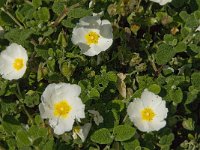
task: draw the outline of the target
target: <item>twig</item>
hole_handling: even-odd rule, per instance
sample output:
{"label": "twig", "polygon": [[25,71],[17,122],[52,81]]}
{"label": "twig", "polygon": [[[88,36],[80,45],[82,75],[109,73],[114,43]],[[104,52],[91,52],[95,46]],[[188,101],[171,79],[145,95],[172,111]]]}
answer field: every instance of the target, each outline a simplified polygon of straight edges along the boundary
{"label": "twig", "polygon": [[33,122],[33,119],[29,113],[24,105],[23,100],[22,102],[23,98],[19,85],[18,81],[17,83],[17,89],[18,93],[17,96],[19,100],[19,102],[21,102],[23,110],[29,119],[32,125]]}
{"label": "twig", "polygon": [[28,0],[24,0],[24,2],[32,6],[33,6],[32,2],[31,2]]}
{"label": "twig", "polygon": [[1,10],[9,16],[20,28],[24,28],[23,27],[17,19],[9,12],[2,7]]}
{"label": "twig", "polygon": [[59,15],[52,25],[52,27],[54,27],[58,26],[61,21],[66,17],[70,9],[72,9],[77,7],[81,5],[78,3],[75,4],[70,7],[69,8],[68,10],[65,5],[64,8],[63,12]]}
{"label": "twig", "polygon": [[158,72],[158,70],[155,64],[154,59],[152,59],[152,58],[148,51],[145,49],[145,51],[148,57],[148,59],[150,62],[153,68],[156,73]]}
{"label": "twig", "polygon": [[33,119],[29,113],[24,105],[22,105],[23,110],[28,117],[29,121],[30,119],[31,125],[33,123]]}

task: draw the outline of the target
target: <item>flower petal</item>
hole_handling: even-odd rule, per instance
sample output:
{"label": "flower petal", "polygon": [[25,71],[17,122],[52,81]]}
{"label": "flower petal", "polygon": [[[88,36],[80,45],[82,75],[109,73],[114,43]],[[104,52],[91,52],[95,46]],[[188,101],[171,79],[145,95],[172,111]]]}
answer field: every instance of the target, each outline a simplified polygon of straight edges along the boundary
{"label": "flower petal", "polygon": [[100,35],[104,37],[105,38],[109,39],[113,39],[113,31],[112,26],[110,22],[111,21],[106,20],[102,20],[100,31]]}
{"label": "flower petal", "polygon": [[58,123],[54,128],[54,133],[58,135],[60,135],[67,131],[71,131],[74,123],[74,119],[70,117],[69,117],[65,119],[59,119]]}
{"label": "flower petal", "polygon": [[91,28],[98,28],[101,23],[100,17],[98,16],[87,16],[85,17],[80,19],[79,24],[77,25],[82,26],[89,26]]}
{"label": "flower petal", "polygon": [[80,132],[77,133],[80,138],[81,138],[82,142],[84,142],[87,137],[92,125],[91,123],[86,123],[85,125],[81,127]]}
{"label": "flower petal", "polygon": [[71,39],[73,43],[73,44],[77,45],[79,43],[86,43],[85,35],[87,34],[87,30],[86,30],[82,27],[75,27],[73,30],[72,35],[72,39]]}
{"label": "flower petal", "polygon": [[136,117],[141,117],[141,115],[140,111],[144,109],[143,104],[141,100],[142,99],[137,98],[135,99],[134,100],[134,101],[129,104],[127,109],[127,113],[128,113],[130,119],[133,121],[133,118]]}
{"label": "flower petal", "polygon": [[109,38],[104,38],[102,35],[99,39],[98,47],[102,50],[100,51],[105,51],[112,45],[113,41],[113,39],[112,38],[108,39]]}
{"label": "flower petal", "polygon": [[155,121],[149,122],[149,131],[158,131],[162,128],[165,127],[166,123],[166,121],[165,120],[161,121],[157,120],[153,120]]}
{"label": "flower petal", "polygon": [[81,54],[82,53],[88,56],[94,56],[99,54],[102,50],[102,49],[94,44],[93,44],[90,46],[87,45],[82,43],[79,43],[79,46],[81,50]]}

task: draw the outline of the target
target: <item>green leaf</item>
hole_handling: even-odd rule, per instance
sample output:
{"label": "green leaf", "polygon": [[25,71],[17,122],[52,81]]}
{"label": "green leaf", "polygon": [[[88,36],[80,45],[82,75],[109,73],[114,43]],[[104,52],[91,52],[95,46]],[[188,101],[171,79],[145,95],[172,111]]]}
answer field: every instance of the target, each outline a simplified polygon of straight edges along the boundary
{"label": "green leaf", "polygon": [[7,0],[0,0],[0,8],[3,7]]}
{"label": "green leaf", "polygon": [[159,139],[159,144],[162,145],[171,145],[173,140],[174,140],[174,135],[175,134],[171,133],[170,134],[162,136],[160,140]]}
{"label": "green leaf", "polygon": [[43,123],[43,121],[40,115],[36,115],[34,119],[35,122],[37,126],[41,126],[39,125]]}
{"label": "green leaf", "polygon": [[8,84],[8,82],[6,81],[0,80],[0,96],[1,96],[6,92],[6,88]]}
{"label": "green leaf", "polygon": [[39,127],[34,125],[30,127],[28,131],[29,136],[32,141],[34,141],[41,137],[45,138],[46,136],[47,138],[48,133],[48,129],[46,128],[40,128],[42,127],[38,128]]}
{"label": "green leaf", "polygon": [[168,62],[174,57],[175,53],[172,47],[166,44],[160,44],[155,56],[156,58],[156,62],[160,65],[166,64]]}
{"label": "green leaf", "polygon": [[53,12],[57,14],[58,15],[62,13],[65,7],[66,3],[66,2],[55,1],[53,4],[52,8]]}
{"label": "green leaf", "polygon": [[196,72],[192,74],[191,79],[192,84],[196,89],[200,90],[200,72]]}
{"label": "green leaf", "polygon": [[110,144],[113,140],[111,135],[108,129],[104,128],[97,130],[91,135],[91,140],[96,143],[103,144]]}
{"label": "green leaf", "polygon": [[48,22],[50,18],[50,16],[49,9],[45,7],[40,8],[37,12],[37,16],[36,19],[46,22]]}
{"label": "green leaf", "polygon": [[41,149],[44,150],[54,150],[54,140],[55,139],[52,138],[48,139],[49,140],[45,143],[43,143],[45,144],[41,146]]}
{"label": "green leaf", "polygon": [[108,76],[104,76],[96,75],[95,78],[94,83],[95,87],[98,91],[103,92],[108,85],[109,80],[108,82],[107,77]]}
{"label": "green leaf", "polygon": [[179,15],[183,21],[185,21],[191,16],[185,11],[181,11]]}
{"label": "green leaf", "polygon": [[157,12],[156,15],[156,19],[162,23],[164,25],[166,25],[172,22],[173,20],[173,18],[172,17],[167,14],[169,13],[163,12]]}
{"label": "green leaf", "polygon": [[30,5],[26,4],[25,4],[21,7],[19,7],[15,13],[18,20],[24,23],[26,23],[26,20],[30,20],[35,16],[33,15],[35,12],[35,8]]}
{"label": "green leaf", "polygon": [[48,59],[47,62],[47,68],[51,71],[49,72],[54,72],[55,68],[55,63],[56,63],[55,59]]}
{"label": "green leaf", "polygon": [[68,40],[65,32],[63,31],[62,30],[59,34],[57,42],[57,44],[62,46],[63,48],[67,47],[68,43],[67,40]]}
{"label": "green leaf", "polygon": [[189,46],[193,52],[198,53],[200,53],[200,46],[198,46],[195,44],[190,43]]}
{"label": "green leaf", "polygon": [[188,36],[192,31],[191,28],[186,27],[182,27],[184,28],[181,28],[181,34],[182,38],[184,38]]}
{"label": "green leaf", "polygon": [[123,111],[125,106],[123,105],[125,105],[123,101],[121,100],[115,100],[111,101],[109,104],[108,102],[108,106],[107,106],[109,110],[114,109],[118,111],[119,112]]}
{"label": "green leaf", "polygon": [[171,2],[171,3],[174,7],[178,8],[183,6],[187,1],[188,0],[175,1],[177,0]]}
{"label": "green leaf", "polygon": [[68,61],[66,61],[62,63],[61,68],[61,72],[69,81],[70,78],[73,74],[76,68],[76,66],[70,62]]}
{"label": "green leaf", "polygon": [[169,92],[169,93],[171,100],[177,104],[182,102],[183,97],[183,93],[181,89],[179,87],[176,89],[171,89]]}
{"label": "green leaf", "polygon": [[5,99],[5,101],[3,98],[3,101],[0,97],[0,105],[2,116],[6,115],[4,114],[9,114],[16,113],[16,108],[17,110],[18,105],[16,105],[16,101],[15,100],[13,101],[14,100],[9,100]]}
{"label": "green leaf", "polygon": [[24,130],[18,130],[16,134],[16,138],[15,136],[17,142],[17,146],[20,148],[28,146],[32,145],[31,144],[31,142],[27,132]]}
{"label": "green leaf", "polygon": [[44,67],[45,64],[44,63],[40,63],[38,67],[37,76],[37,80],[38,82],[42,80],[48,73],[48,71],[47,67]]}
{"label": "green leaf", "polygon": [[74,28],[75,26],[75,24],[73,23],[71,18],[66,18],[68,19],[64,19],[61,23],[64,27],[69,28]]}
{"label": "green leaf", "polygon": [[174,46],[174,50],[177,54],[178,52],[182,52],[186,51],[187,47],[188,46],[184,43],[182,42],[179,42],[175,48]]}
{"label": "green leaf", "polygon": [[168,45],[175,46],[176,45],[178,40],[172,35],[170,34],[165,34],[164,36],[164,40]]}
{"label": "green leaf", "polygon": [[98,150],[98,148],[92,147],[90,145],[89,150]]}
{"label": "green leaf", "polygon": [[149,86],[154,83],[153,78],[147,75],[143,75],[145,76],[137,76],[137,81],[139,84],[139,88],[142,89],[143,89]]}
{"label": "green leaf", "polygon": [[6,115],[3,119],[3,120],[2,124],[4,129],[9,135],[13,135],[15,133],[22,128],[21,127],[21,126],[19,121],[12,116],[8,115]]}
{"label": "green leaf", "polygon": [[134,136],[136,131],[135,128],[132,127],[128,125],[120,125],[118,126],[113,129],[113,133],[115,137],[115,140],[118,141],[125,141],[130,139]]}
{"label": "green leaf", "polygon": [[15,150],[16,148],[16,140],[13,138],[11,138],[7,140],[8,146],[9,146],[9,150]]}
{"label": "green leaf", "polygon": [[131,140],[123,142],[124,148],[126,150],[140,150],[141,149],[139,141],[137,139],[135,140]]}
{"label": "green leaf", "polygon": [[88,95],[90,99],[97,98],[101,97],[100,96],[100,94],[97,89],[93,88],[92,88],[88,91]]}
{"label": "green leaf", "polygon": [[35,8],[37,8],[41,6],[42,4],[42,0],[32,0],[32,3]]}
{"label": "green leaf", "polygon": [[107,77],[109,81],[113,82],[117,82],[117,74],[115,72],[111,71],[109,72],[107,72]]}
{"label": "green leaf", "polygon": [[25,97],[24,102],[28,107],[33,107],[39,104],[40,98],[39,94],[35,91],[30,90],[26,93]]}
{"label": "green leaf", "polygon": [[80,18],[91,15],[92,11],[89,9],[77,8],[73,8],[75,9],[71,9],[68,14],[68,17],[73,18]]}
{"label": "green leaf", "polygon": [[161,87],[160,86],[156,84],[153,84],[149,86],[148,89],[150,91],[156,94],[159,94],[161,90]]}
{"label": "green leaf", "polygon": [[[9,26],[14,25],[14,21],[4,12],[0,11],[0,25],[2,26],[6,26],[4,25]],[[1,2],[1,1],[0,0],[0,2]]]}
{"label": "green leaf", "polygon": [[41,57],[46,60],[47,59],[49,58],[48,51],[48,50],[42,47],[36,47],[35,51],[36,51],[37,56]]}
{"label": "green leaf", "polygon": [[192,118],[187,118],[189,119],[184,119],[182,123],[183,128],[187,129],[188,130],[193,131],[195,127],[195,123]]}
{"label": "green leaf", "polygon": [[195,87],[191,86],[189,88],[189,92],[187,94],[187,98],[185,102],[186,105],[191,103],[195,100],[196,100],[198,96],[199,90],[195,89]]}
{"label": "green leaf", "polygon": [[23,45],[29,41],[25,41],[33,34],[33,30],[27,29],[11,29],[9,32],[5,33],[4,37],[10,41],[11,42],[13,42]]}
{"label": "green leaf", "polygon": [[174,69],[170,67],[164,67],[162,71],[164,76],[168,76],[174,73]]}

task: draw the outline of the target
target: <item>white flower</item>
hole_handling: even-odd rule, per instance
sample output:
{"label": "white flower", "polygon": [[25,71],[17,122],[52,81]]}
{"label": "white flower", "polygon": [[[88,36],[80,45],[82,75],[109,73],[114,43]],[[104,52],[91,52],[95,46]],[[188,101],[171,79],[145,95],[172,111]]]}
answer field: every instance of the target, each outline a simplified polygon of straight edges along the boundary
{"label": "white flower", "polygon": [[71,131],[74,123],[75,118],[76,119],[80,122],[80,118],[85,118],[85,112],[84,114],[85,105],[84,105],[79,97],[81,90],[80,86],[73,84],[64,83],[60,83],[56,84],[54,83],[48,85],[42,95],[41,100],[42,101],[39,106],[40,114],[43,119],[49,119],[49,123],[52,128],[54,129],[54,133],[58,135],[62,134],[66,131]]}
{"label": "white flower", "polygon": [[87,123],[83,126],[79,126],[74,128],[73,131],[73,135],[72,135],[74,139],[78,139],[77,138],[78,135],[81,139],[83,143],[86,139],[91,128],[92,124],[91,123]]}
{"label": "white flower", "polygon": [[161,5],[164,5],[172,1],[173,0],[150,0],[150,1],[158,3]]}
{"label": "white flower", "polygon": [[98,125],[101,123],[103,123],[103,118],[98,111],[92,110],[88,110],[88,112],[92,114],[94,119],[95,124]]}
{"label": "white flower", "polygon": [[135,98],[133,102],[130,103],[127,109],[127,112],[130,119],[138,129],[144,132],[158,131],[166,125],[166,121],[164,120],[167,116],[168,110],[166,107],[166,102],[159,96],[145,89],[142,94],[141,97],[142,98]]}
{"label": "white flower", "polygon": [[76,27],[73,30],[72,38],[72,42],[76,45],[78,45],[81,50],[82,53],[88,56],[91,56],[98,55],[100,52],[105,51],[112,45],[113,41],[113,36],[111,23],[107,20],[100,20],[100,16],[98,15],[94,15],[96,16],[88,16],[81,19],[80,20]]}
{"label": "white flower", "polygon": [[200,26],[198,26],[198,28],[194,31],[198,32],[196,31],[200,31]]}
{"label": "white flower", "polygon": [[26,70],[26,65],[28,58],[27,52],[22,46],[15,43],[12,43],[11,45],[7,47],[4,51],[1,52],[0,57],[0,73],[4,79],[10,80],[17,79],[21,78],[24,74]]}

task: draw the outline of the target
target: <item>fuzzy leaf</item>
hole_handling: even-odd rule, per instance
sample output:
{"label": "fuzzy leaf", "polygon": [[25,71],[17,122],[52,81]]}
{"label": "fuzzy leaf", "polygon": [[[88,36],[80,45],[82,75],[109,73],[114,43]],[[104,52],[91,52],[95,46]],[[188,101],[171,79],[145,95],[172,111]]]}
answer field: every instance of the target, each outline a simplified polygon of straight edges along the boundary
{"label": "fuzzy leaf", "polygon": [[42,0],[32,0],[32,3],[35,8],[37,8],[41,6],[42,4]]}
{"label": "fuzzy leaf", "polygon": [[81,18],[87,16],[89,16],[92,12],[90,9],[86,10],[88,9],[78,8],[74,8],[76,9],[71,9],[68,14],[68,17],[73,18]]}
{"label": "fuzzy leaf", "polygon": [[123,142],[124,148],[126,150],[133,150],[134,148],[134,150],[138,149],[139,150],[141,148],[140,145],[139,141],[137,139],[135,140],[131,140]]}
{"label": "fuzzy leaf", "polygon": [[200,90],[200,72],[196,72],[192,74],[191,79],[192,84],[196,89]]}
{"label": "fuzzy leaf", "polygon": [[118,126],[113,129],[113,133],[115,137],[115,140],[118,141],[124,141],[128,140],[133,137],[136,131],[135,128],[132,127],[128,125],[120,125]]}
{"label": "fuzzy leaf", "polygon": [[179,42],[175,48],[174,46],[174,50],[177,54],[178,52],[182,52],[186,51],[187,45],[185,43],[181,42]]}
{"label": "fuzzy leaf", "polygon": [[155,56],[156,58],[156,62],[160,65],[166,64],[168,62],[174,57],[175,53],[172,47],[166,44],[161,44],[158,49]]}
{"label": "fuzzy leaf", "polygon": [[108,129],[104,128],[97,130],[91,135],[91,140],[96,143],[103,144],[108,144],[112,142],[113,140],[111,135]]}
{"label": "fuzzy leaf", "polygon": [[179,88],[177,89],[171,89],[169,92],[170,97],[173,102],[177,103],[177,104],[182,102],[183,97],[183,93],[181,89]]}
{"label": "fuzzy leaf", "polygon": [[17,130],[16,136],[17,146],[20,148],[24,147],[32,145],[31,144],[31,142],[27,132],[24,130],[19,130],[18,132]]}
{"label": "fuzzy leaf", "polygon": [[37,12],[37,17],[35,17],[39,20],[46,22],[50,19],[50,16],[49,9],[45,7],[40,8]]}

